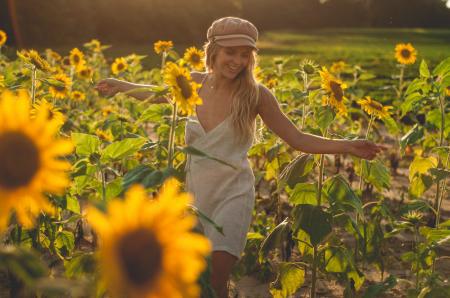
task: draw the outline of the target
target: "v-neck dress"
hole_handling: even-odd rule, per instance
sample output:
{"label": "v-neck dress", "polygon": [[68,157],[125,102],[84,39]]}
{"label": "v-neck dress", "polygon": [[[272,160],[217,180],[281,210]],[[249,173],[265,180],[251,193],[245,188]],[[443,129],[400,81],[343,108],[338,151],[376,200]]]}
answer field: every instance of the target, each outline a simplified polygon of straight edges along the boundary
{"label": "v-neck dress", "polygon": [[247,234],[251,221],[255,195],[254,183],[255,179],[247,157],[248,151],[252,144],[252,138],[240,143],[232,125],[230,115],[223,121],[210,131],[206,132],[195,115],[188,118],[186,125],[185,138],[186,144],[204,152],[233,166],[229,166],[209,158],[189,154],[186,166],[186,184],[187,190],[194,195],[194,206],[224,229],[221,235],[212,224],[201,218],[199,220],[199,228],[212,243],[213,251],[225,251],[239,258],[245,247]]}

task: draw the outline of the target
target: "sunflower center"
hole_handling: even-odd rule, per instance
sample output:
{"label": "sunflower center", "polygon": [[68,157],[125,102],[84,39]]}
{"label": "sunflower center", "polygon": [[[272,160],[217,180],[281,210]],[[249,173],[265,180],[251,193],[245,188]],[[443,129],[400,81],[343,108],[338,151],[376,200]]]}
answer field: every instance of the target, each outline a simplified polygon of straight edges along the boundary
{"label": "sunflower center", "polygon": [[376,110],[381,111],[383,108],[382,104],[381,104],[377,102],[371,101],[369,104],[371,108],[375,109]]}
{"label": "sunflower center", "polygon": [[117,68],[119,71],[124,69],[124,67],[125,67],[123,63],[119,63],[117,66]]}
{"label": "sunflower center", "polygon": [[73,58],[73,59],[76,65],[77,64],[80,62],[80,57],[78,55],[74,55]]}
{"label": "sunflower center", "polygon": [[30,138],[19,132],[7,132],[0,135],[0,187],[8,189],[12,189],[27,185],[30,182],[37,172],[40,166],[40,161],[38,148]]}
{"label": "sunflower center", "polygon": [[330,83],[330,87],[336,100],[338,101],[342,101],[343,97],[343,91],[340,84],[334,81],[331,81]]}
{"label": "sunflower center", "polygon": [[61,92],[64,92],[66,89],[65,83],[62,81],[58,81],[62,84],[59,84],[53,87],[58,91]]}
{"label": "sunflower center", "polygon": [[401,56],[405,58],[409,58],[411,55],[411,51],[410,51],[407,49],[402,49],[401,52]]}
{"label": "sunflower center", "polygon": [[192,90],[188,80],[185,76],[181,75],[180,75],[176,77],[176,80],[177,84],[181,91],[182,96],[186,99],[190,98],[192,95]]}
{"label": "sunflower center", "polygon": [[149,283],[158,275],[162,268],[162,257],[163,253],[161,247],[151,230],[140,228],[128,233],[120,241],[118,247],[119,256],[122,268],[130,281],[136,286],[143,286]]}
{"label": "sunflower center", "polygon": [[201,60],[199,55],[195,54],[194,53],[191,57],[191,60],[195,63],[199,63]]}

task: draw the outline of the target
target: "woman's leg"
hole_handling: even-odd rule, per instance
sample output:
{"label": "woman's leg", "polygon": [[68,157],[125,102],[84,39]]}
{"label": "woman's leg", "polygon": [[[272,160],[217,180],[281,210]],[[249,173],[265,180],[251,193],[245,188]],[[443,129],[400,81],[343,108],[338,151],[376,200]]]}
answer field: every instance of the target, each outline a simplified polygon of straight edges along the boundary
{"label": "woman's leg", "polygon": [[213,251],[212,255],[212,259],[211,281],[212,286],[216,293],[218,298],[228,298],[228,292],[227,283],[229,279],[232,269],[234,265],[238,259],[234,256],[224,251]]}

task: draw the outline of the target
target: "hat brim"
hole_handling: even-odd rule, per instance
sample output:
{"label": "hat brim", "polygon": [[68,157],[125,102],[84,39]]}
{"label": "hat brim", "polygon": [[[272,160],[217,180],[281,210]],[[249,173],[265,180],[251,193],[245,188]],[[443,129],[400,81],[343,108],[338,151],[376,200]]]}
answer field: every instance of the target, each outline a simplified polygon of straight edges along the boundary
{"label": "hat brim", "polygon": [[253,49],[258,50],[258,49],[255,44],[251,41],[245,38],[230,38],[232,39],[217,40],[216,43],[221,46],[226,47],[246,46],[252,47]]}

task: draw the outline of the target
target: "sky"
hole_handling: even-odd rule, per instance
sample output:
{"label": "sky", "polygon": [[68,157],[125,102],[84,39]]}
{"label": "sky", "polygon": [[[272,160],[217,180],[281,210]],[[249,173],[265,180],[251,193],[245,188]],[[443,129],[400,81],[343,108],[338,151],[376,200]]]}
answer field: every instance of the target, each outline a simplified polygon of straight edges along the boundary
{"label": "sky", "polygon": [[450,0],[447,0],[447,7],[450,8]]}

